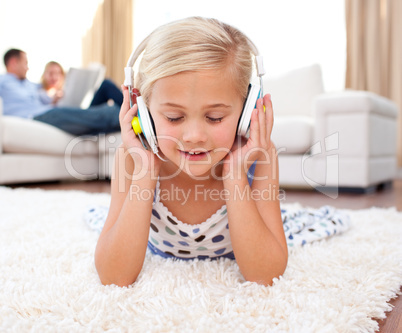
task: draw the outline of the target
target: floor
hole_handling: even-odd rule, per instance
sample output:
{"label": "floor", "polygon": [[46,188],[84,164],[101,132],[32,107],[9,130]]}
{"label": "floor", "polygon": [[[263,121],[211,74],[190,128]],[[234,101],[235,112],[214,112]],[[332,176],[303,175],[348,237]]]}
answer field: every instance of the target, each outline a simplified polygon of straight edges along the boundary
{"label": "floor", "polygon": [[[397,180],[388,186],[371,193],[361,194],[341,191],[338,193],[334,192],[330,192],[326,194],[313,190],[303,190],[285,189],[281,190],[281,198],[283,203],[291,203],[298,202],[303,205],[317,208],[324,205],[331,205],[338,208],[357,209],[365,209],[373,206],[385,208],[390,207],[396,207],[398,211],[402,211],[402,180]],[[61,182],[37,184],[27,184],[11,187],[16,187],[41,188],[47,190],[80,190],[90,192],[110,192],[110,185],[109,181],[88,181],[86,182]],[[379,332],[384,333],[389,333],[402,332],[402,295],[390,302],[394,307],[385,320],[379,322],[380,328]]]}

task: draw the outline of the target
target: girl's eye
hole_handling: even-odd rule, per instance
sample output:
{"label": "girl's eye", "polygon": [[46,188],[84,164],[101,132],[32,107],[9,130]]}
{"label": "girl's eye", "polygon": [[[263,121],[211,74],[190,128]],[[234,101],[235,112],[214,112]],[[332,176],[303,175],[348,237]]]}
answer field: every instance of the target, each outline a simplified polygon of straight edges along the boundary
{"label": "girl's eye", "polygon": [[217,123],[222,121],[223,117],[216,118],[208,117],[207,118],[208,120],[212,122]]}
{"label": "girl's eye", "polygon": [[[178,122],[182,120],[184,118],[181,116],[179,117],[174,117],[176,118],[170,117],[166,117],[166,119],[170,122]],[[208,121],[209,121],[213,123],[218,123],[222,121],[223,117],[215,118],[211,117],[207,117]]]}
{"label": "girl's eye", "polygon": [[180,121],[183,117],[172,118],[170,117],[166,117],[169,122],[176,122]]}

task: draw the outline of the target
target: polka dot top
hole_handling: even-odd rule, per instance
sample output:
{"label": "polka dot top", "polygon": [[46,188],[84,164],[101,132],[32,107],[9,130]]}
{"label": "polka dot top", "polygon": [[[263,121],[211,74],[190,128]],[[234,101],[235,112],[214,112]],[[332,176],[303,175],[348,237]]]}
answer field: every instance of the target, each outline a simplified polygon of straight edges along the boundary
{"label": "polka dot top", "polygon": [[166,257],[173,257],[183,259],[192,259],[196,258],[201,259],[214,259],[220,257],[226,257],[234,259],[230,238],[227,213],[226,205],[224,205],[214,214],[203,223],[194,225],[186,223],[177,219],[160,200],[159,195],[159,182],[158,180],[155,199],[153,206],[151,220],[151,225],[148,244],[148,248],[154,253]]}

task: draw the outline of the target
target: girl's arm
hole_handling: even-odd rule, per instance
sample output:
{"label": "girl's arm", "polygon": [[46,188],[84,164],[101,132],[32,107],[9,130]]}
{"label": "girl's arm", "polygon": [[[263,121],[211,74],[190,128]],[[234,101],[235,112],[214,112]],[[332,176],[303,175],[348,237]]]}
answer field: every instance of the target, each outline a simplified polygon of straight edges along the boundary
{"label": "girl's arm", "polygon": [[124,98],[120,113],[120,122],[123,145],[117,149],[111,187],[111,200],[109,212],[107,219],[98,241],[95,253],[95,264],[102,284],[115,284],[121,286],[127,286],[135,282],[142,268],[147,246],[153,200],[160,165],[160,161],[156,158],[152,152],[144,150],[140,141],[135,135],[131,125],[131,121],[138,110],[136,105],[130,109],[129,104],[129,95],[126,87],[122,87]]}
{"label": "girl's arm", "polygon": [[[227,163],[232,163],[233,173],[224,179],[224,186],[232,194],[227,202],[229,227],[233,249],[239,267],[246,280],[253,281],[266,285],[271,284],[273,279],[283,274],[286,268],[288,255],[287,247],[280,210],[277,155],[275,148],[270,140],[270,135],[273,121],[272,114],[272,107],[270,99],[266,96],[263,103],[268,107],[265,114],[260,103],[258,105],[258,114],[254,112],[252,119],[250,138],[245,148],[235,151]],[[243,166],[245,159],[254,154],[258,155],[258,161],[255,171],[252,187],[249,186],[247,178],[247,168]],[[241,154],[241,163],[235,163]]]}
{"label": "girl's arm", "polygon": [[95,258],[95,263],[100,279],[103,284],[115,284],[119,286],[128,286],[135,282],[142,268],[145,256],[147,246],[153,199],[153,195],[156,185],[156,180],[151,177],[150,173],[138,180],[132,182],[130,175],[132,175],[134,170],[134,163],[123,147],[120,147],[117,152],[115,162],[115,170],[111,185],[111,202],[108,217],[101,233],[96,247]]}

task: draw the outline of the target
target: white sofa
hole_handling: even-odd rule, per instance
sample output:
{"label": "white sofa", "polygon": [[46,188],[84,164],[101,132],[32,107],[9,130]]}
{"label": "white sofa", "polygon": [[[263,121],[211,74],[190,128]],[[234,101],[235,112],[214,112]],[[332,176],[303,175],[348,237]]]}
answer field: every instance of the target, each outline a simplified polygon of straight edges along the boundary
{"label": "white sofa", "polygon": [[362,191],[371,191],[379,185],[391,182],[396,175],[397,163],[396,153],[398,108],[392,101],[369,92],[347,90],[339,92],[325,93],[323,88],[322,73],[319,65],[314,65],[289,72],[275,78],[267,78],[264,83],[264,90],[271,93],[274,107],[275,121],[272,137],[279,153],[280,186],[291,187],[326,189],[337,189]]}
{"label": "white sofa", "polygon": [[[368,92],[356,91],[347,91],[336,93],[324,93],[321,71],[318,65],[294,70],[279,77],[264,79],[264,91],[271,93],[274,106],[275,121],[272,138],[279,152],[279,177],[281,187],[316,188],[320,190],[343,188],[361,190],[373,189],[378,185],[390,182],[396,175],[397,106],[389,100]],[[122,141],[119,133],[104,135],[80,137],[73,137],[51,126],[35,121],[6,116],[2,116],[0,107],[0,184],[36,182],[70,179],[105,179],[110,177],[115,149]]]}
{"label": "white sofa", "polygon": [[70,179],[90,179],[97,178],[99,174],[99,159],[97,137],[76,138],[52,126],[36,121],[3,115],[0,119],[0,184],[36,182]]}

